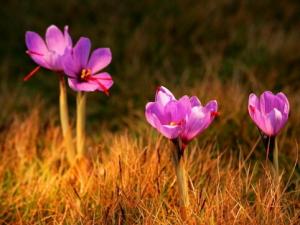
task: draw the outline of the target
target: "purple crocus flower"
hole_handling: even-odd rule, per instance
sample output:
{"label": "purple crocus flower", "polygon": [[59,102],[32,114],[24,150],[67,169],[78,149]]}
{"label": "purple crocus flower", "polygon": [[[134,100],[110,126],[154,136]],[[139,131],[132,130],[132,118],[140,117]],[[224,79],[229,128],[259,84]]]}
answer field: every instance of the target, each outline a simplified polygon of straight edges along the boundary
{"label": "purple crocus flower", "polygon": [[251,118],[258,127],[266,136],[271,137],[275,137],[285,125],[288,119],[289,113],[289,102],[286,96],[281,92],[276,95],[269,91],[265,91],[259,98],[254,94],[250,94],[249,99],[248,106],[248,110]]}
{"label": "purple crocus flower", "polygon": [[45,42],[40,35],[35,32],[29,31],[26,32],[25,39],[26,45],[28,50],[25,52],[39,65],[27,75],[24,79],[26,81],[36,73],[41,67],[57,72],[63,71],[63,58],[67,53],[71,51],[72,47],[72,40],[68,32],[68,26],[64,26],[64,34],[60,29],[54,25],[50,25],[47,29],[45,36]]}
{"label": "purple crocus flower", "polygon": [[212,100],[208,102],[205,106],[202,106],[200,100],[195,96],[194,96],[189,99],[190,101],[191,108],[186,117],[186,120],[185,125],[182,132],[180,136],[182,140],[183,143],[186,144],[199,134],[202,132],[211,124],[215,117],[219,115],[218,110],[218,105],[216,100]]}
{"label": "purple crocus flower", "polygon": [[149,102],[146,106],[145,115],[148,122],[161,133],[166,137],[173,140],[177,138],[181,139],[183,144],[183,148],[194,138],[209,126],[217,114],[218,107],[217,102],[214,100],[211,101],[204,106],[202,106],[198,98],[195,96],[192,97],[184,96],[177,100],[174,96],[168,89],[164,87],[160,87],[157,91],[155,99],[155,102]]}
{"label": "purple crocus flower", "polygon": [[91,41],[87,38],[81,37],[74,47],[72,51],[65,57],[64,64],[64,72],[67,73],[69,86],[76,91],[82,91],[89,92],[98,90],[106,93],[107,95],[109,89],[113,84],[113,80],[109,74],[105,72],[98,72],[107,66],[111,62],[112,58],[111,52],[109,48],[100,48],[96,49],[92,52],[90,57]]}

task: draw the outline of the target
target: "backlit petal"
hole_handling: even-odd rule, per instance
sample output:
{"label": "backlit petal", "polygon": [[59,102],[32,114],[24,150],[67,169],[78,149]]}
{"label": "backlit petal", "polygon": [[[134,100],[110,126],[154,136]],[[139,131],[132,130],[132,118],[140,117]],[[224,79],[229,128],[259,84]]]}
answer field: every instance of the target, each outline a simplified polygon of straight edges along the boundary
{"label": "backlit petal", "polygon": [[82,69],[85,68],[87,69],[88,67],[89,69],[91,68],[87,66],[88,59],[91,47],[91,43],[90,39],[85,37],[81,37],[78,41],[74,47],[73,52],[73,56],[76,64],[78,64]]}
{"label": "backlit petal", "polygon": [[111,62],[112,58],[112,56],[111,52],[109,48],[98,48],[92,52],[91,57],[88,63],[88,68],[90,68],[91,69],[93,74],[96,73],[107,66]]}
{"label": "backlit petal", "polygon": [[89,80],[90,83],[94,83],[98,84],[98,90],[104,92],[108,91],[110,89],[114,82],[113,82],[112,78],[108,73],[104,72],[102,73],[101,73],[93,75],[92,76],[93,79]]}
{"label": "backlit petal", "polygon": [[84,82],[80,82],[76,79],[73,79],[69,78],[68,81],[68,83],[70,87],[71,88],[75,91],[81,91],[90,92],[94,91],[98,89],[98,85],[94,83],[85,82],[84,80]]}
{"label": "backlit petal", "polygon": [[47,45],[49,50],[52,51],[56,52],[58,54],[63,55],[65,51],[66,47],[66,44],[64,36],[60,29],[54,25],[52,25],[47,29],[46,33],[46,37],[45,37]]}
{"label": "backlit petal", "polygon": [[156,93],[155,101],[158,102],[164,106],[169,102],[169,101],[174,100],[176,99],[172,93],[166,88],[162,86],[160,87],[159,87]]}
{"label": "backlit petal", "polygon": [[67,48],[72,48],[72,39],[70,35],[69,36],[68,28],[70,27],[66,26],[64,28],[64,33],[65,43]]}
{"label": "backlit petal", "polygon": [[191,105],[192,107],[197,106],[201,106],[201,102],[200,101],[196,96],[192,96],[190,99]]}
{"label": "backlit petal", "polygon": [[159,120],[161,124],[166,124],[168,123],[168,119],[167,115],[165,115],[163,106],[160,104],[156,102],[148,102],[145,109],[145,113],[147,121],[154,127],[155,127],[155,125],[153,115],[155,115],[158,120]]}
{"label": "backlit petal", "polygon": [[50,68],[46,60],[45,61],[45,57],[48,53],[48,50],[46,45],[43,39],[38,34],[34,32],[28,31],[25,35],[25,39],[26,45],[28,49],[28,52],[27,52],[34,61],[39,65],[45,68],[50,69]]}

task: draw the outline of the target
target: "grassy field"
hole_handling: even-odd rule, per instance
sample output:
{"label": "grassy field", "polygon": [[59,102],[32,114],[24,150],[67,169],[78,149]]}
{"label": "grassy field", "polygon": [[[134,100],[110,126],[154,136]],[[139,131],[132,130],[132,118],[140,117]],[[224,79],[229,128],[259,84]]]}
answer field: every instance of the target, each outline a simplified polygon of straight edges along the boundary
{"label": "grassy field", "polygon": [[[243,224],[247,225],[300,224],[300,174],[299,153],[300,117],[300,5],[298,1],[231,1],[227,0],[207,1],[151,1],[74,1],[22,1],[12,0],[0,8],[2,37],[0,45],[0,102],[2,106],[0,113],[0,224],[206,224]],[[27,29],[43,33],[50,24],[62,25],[69,24],[71,34],[75,40],[81,35],[90,37],[94,47],[111,47],[113,60],[107,71],[112,74],[115,83],[108,98],[102,93],[92,93],[88,95],[87,122],[87,155],[70,167],[67,162],[59,123],[58,106],[58,78],[51,72],[43,70],[25,84],[22,79],[35,65],[25,53],[24,35]],[[185,94],[198,96],[203,103],[216,98],[220,107],[220,115],[207,130],[189,145],[186,151],[186,164],[189,175],[189,193],[191,204],[188,221],[181,221],[175,174],[171,159],[171,143],[156,132],[146,121],[144,115],[145,103],[153,100],[157,85],[165,85],[178,97]],[[259,94],[264,90],[283,91],[290,101],[291,111],[289,121],[279,136],[279,164],[281,172],[279,184],[273,181],[271,163],[266,160],[266,154],[258,132],[247,112],[248,95],[252,92]],[[75,128],[75,93],[68,90],[72,124]]]}

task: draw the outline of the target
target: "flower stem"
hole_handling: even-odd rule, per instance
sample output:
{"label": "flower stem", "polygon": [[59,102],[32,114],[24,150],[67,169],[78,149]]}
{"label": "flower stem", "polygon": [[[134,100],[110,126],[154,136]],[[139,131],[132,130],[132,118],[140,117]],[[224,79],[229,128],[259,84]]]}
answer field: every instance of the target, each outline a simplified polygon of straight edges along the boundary
{"label": "flower stem", "polygon": [[275,139],[275,146],[273,156],[273,165],[274,163],[276,177],[278,178],[279,174],[279,170],[278,155],[278,143],[276,137]]}
{"label": "flower stem", "polygon": [[60,91],[59,101],[60,111],[60,120],[64,139],[64,143],[67,150],[67,160],[68,160],[70,164],[72,164],[75,157],[74,146],[73,147],[72,137],[71,126],[70,128],[69,119],[68,109],[67,96],[66,89],[65,80],[63,75],[60,75],[59,85]]}
{"label": "flower stem", "polygon": [[173,156],[173,161],[175,169],[177,180],[178,188],[180,197],[181,213],[182,219],[185,220],[187,219],[187,211],[189,206],[189,202],[188,187],[187,178],[185,168],[185,163],[183,151],[181,149],[180,144],[178,139],[173,139],[175,140],[172,140],[175,146],[173,152],[172,150]]}
{"label": "flower stem", "polygon": [[76,141],[77,147],[77,152],[79,157],[80,157],[84,156],[85,140],[85,128],[86,110],[86,96],[85,92],[78,92],[77,95],[77,122],[76,127],[77,143]]}

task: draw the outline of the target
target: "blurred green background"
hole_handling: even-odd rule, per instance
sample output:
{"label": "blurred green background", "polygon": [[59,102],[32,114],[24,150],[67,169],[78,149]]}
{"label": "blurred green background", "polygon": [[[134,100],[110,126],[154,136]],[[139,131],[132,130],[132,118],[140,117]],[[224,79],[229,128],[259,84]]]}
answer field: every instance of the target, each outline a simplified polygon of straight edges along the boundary
{"label": "blurred green background", "polygon": [[[25,112],[30,110],[33,102],[57,111],[58,84],[56,75],[43,69],[27,83],[21,79],[36,66],[25,53],[24,35],[27,30],[35,31],[43,35],[49,25],[54,24],[62,28],[67,24],[74,42],[81,36],[87,36],[92,40],[93,48],[102,47],[110,47],[113,54],[113,62],[105,70],[112,74],[115,84],[110,92],[112,96],[108,97],[101,93],[93,93],[89,94],[88,109],[89,120],[97,121],[97,125],[104,123],[113,131],[128,125],[127,118],[139,120],[142,116],[146,102],[152,100],[157,86],[163,85],[171,89],[177,94],[189,93],[189,87],[196,88],[203,78],[209,76],[220,79],[224,84],[235,79],[244,87],[246,92],[254,91],[258,93],[266,89],[295,91],[299,89],[300,81],[300,46],[299,42],[300,14],[300,0],[280,1],[267,0],[257,1],[238,1],[222,0],[208,1],[186,0],[148,0],[140,1],[128,0],[124,1],[110,0],[93,1],[57,0],[46,1],[30,0],[11,0],[5,2],[0,9],[0,19],[1,36],[0,49],[1,95],[0,99],[2,107],[0,124],[4,124],[14,112]],[[74,113],[75,93],[69,89],[70,95],[71,113]]]}

